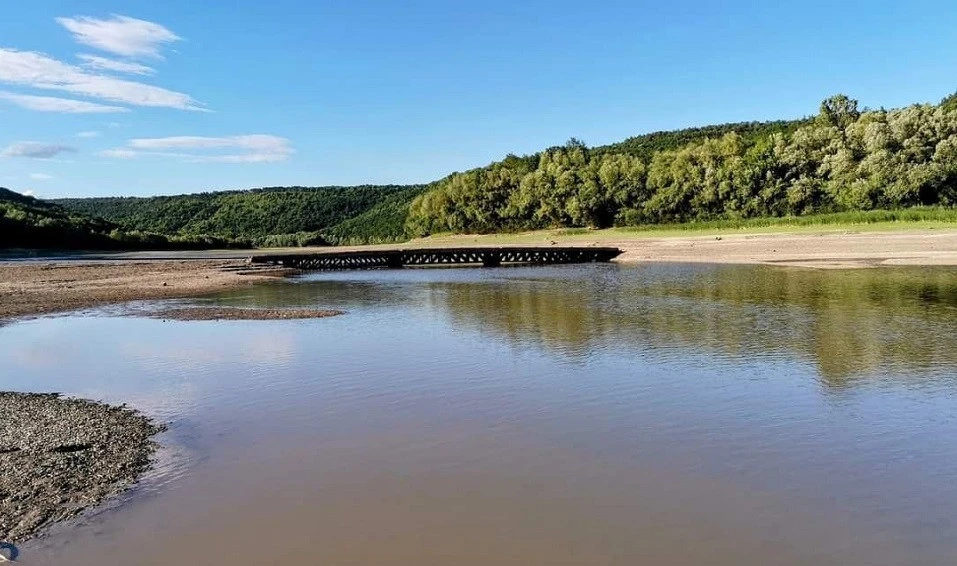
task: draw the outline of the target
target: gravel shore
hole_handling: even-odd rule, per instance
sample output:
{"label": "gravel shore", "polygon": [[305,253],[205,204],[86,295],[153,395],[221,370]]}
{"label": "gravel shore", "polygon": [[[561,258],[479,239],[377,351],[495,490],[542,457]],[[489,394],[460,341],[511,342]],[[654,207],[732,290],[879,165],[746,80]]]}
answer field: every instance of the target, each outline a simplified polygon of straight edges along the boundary
{"label": "gravel shore", "polygon": [[151,437],[164,429],[128,407],[117,407],[97,402],[63,397],[56,394],[0,392],[0,525],[0,542],[19,543],[32,537],[53,523],[71,518],[130,487],[149,469],[155,445]]}

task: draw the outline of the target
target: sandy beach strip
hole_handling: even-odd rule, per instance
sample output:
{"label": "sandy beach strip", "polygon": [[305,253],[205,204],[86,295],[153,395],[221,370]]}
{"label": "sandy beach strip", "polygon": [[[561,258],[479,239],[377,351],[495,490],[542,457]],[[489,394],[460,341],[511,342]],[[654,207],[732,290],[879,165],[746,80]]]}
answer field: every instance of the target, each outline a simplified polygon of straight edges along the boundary
{"label": "sandy beach strip", "polygon": [[922,230],[910,232],[872,232],[852,233],[828,232],[800,234],[777,233],[769,234],[740,234],[617,240],[611,239],[602,241],[601,245],[619,246],[625,253],[617,259],[623,262],[642,262],[653,261],[698,263],[757,264],[798,267],[842,269],[887,266],[957,266],[957,230]]}
{"label": "sandy beach strip", "polygon": [[275,279],[277,275],[284,275],[283,270],[245,272],[246,263],[241,260],[214,260],[144,261],[126,260],[115,262],[50,262],[40,261],[0,263],[0,322],[19,317],[67,311],[138,300],[185,298],[197,297],[228,289]]}

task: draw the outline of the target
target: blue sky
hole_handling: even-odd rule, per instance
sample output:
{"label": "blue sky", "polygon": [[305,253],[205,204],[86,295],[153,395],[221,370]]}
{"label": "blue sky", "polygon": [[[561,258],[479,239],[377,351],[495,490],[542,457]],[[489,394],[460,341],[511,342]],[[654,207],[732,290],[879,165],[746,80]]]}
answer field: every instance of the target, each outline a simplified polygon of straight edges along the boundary
{"label": "blue sky", "polygon": [[808,2],[612,1],[337,1],[203,2],[177,0],[3,2],[0,28],[0,185],[43,197],[166,194],[259,186],[426,182],[516,153],[530,153],[575,136],[595,146],[650,131],[741,120],[786,118],[814,114],[821,99],[841,91],[872,107],[936,101],[957,89],[957,2],[869,2],[864,11],[855,3]]}

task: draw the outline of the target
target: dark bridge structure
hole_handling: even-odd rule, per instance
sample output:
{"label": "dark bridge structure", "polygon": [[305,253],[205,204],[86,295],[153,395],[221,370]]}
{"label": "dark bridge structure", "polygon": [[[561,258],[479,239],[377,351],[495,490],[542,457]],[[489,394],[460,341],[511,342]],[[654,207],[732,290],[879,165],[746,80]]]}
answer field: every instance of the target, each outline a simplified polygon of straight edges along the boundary
{"label": "dark bridge structure", "polygon": [[387,268],[399,268],[409,266],[478,265],[486,267],[496,267],[504,265],[535,265],[607,262],[621,254],[622,250],[612,247],[494,247],[434,248],[327,252],[306,254],[262,255],[251,257],[252,264],[271,264],[301,270],[337,270]]}

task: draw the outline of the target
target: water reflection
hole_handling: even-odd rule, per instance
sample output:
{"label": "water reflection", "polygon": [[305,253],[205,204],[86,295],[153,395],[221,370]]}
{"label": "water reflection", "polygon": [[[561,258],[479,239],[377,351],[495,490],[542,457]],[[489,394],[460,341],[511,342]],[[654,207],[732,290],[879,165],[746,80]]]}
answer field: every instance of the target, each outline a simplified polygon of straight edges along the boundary
{"label": "water reflection", "polygon": [[649,356],[681,356],[691,350],[731,358],[790,357],[813,364],[822,383],[833,390],[879,379],[941,376],[940,368],[957,368],[957,270],[904,268],[838,271],[739,266],[651,265],[645,266],[596,265],[558,268],[331,273],[316,275],[297,286],[271,285],[224,296],[220,300],[235,304],[314,305],[352,310],[419,307],[450,319],[455,326],[503,339],[519,347],[540,345],[572,358],[586,358],[608,349],[628,350]]}
{"label": "water reflection", "polygon": [[445,305],[456,323],[498,332],[516,342],[534,340],[575,355],[605,346],[668,350],[678,347],[709,350],[722,356],[742,357],[790,355],[813,361],[824,384],[842,388],[873,374],[916,375],[946,367],[957,368],[957,271],[912,269],[832,271],[739,267],[652,267],[621,270],[623,277],[613,278],[599,272],[566,285],[557,281],[518,285],[516,281],[484,287],[449,284]]}

